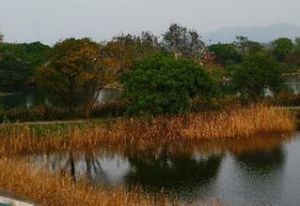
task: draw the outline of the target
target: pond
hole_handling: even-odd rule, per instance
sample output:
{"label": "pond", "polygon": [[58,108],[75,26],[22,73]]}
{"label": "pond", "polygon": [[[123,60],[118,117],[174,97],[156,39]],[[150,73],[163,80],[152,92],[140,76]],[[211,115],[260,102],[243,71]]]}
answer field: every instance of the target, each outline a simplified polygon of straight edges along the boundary
{"label": "pond", "polygon": [[74,151],[51,153],[29,155],[25,158],[36,168],[46,168],[52,172],[56,171],[67,172],[73,176],[74,182],[85,176],[91,185],[104,185],[112,187],[120,186],[127,188],[139,186],[148,193],[158,193],[162,191],[170,197],[178,198],[183,201],[195,202],[217,198],[227,205],[299,205],[300,199],[299,193],[300,189],[300,131],[290,136],[274,135],[265,135],[249,139],[245,139],[215,142],[211,141],[177,143],[142,149],[135,147],[123,145],[117,148],[105,146],[93,151]]}

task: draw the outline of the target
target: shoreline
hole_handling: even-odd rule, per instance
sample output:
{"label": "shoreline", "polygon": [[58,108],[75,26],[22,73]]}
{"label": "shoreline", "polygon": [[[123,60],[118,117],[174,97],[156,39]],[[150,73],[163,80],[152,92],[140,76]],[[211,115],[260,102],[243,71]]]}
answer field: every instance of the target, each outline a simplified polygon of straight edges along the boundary
{"label": "shoreline", "polygon": [[163,117],[158,117],[151,119],[128,119],[123,118],[111,119],[75,124],[44,124],[40,125],[20,124],[6,124],[0,126],[0,154],[8,154],[31,153],[43,151],[70,150],[75,150],[83,148],[95,148],[100,145],[115,146],[122,146],[132,144],[141,147],[147,147],[147,145],[158,145],[175,141],[183,142],[188,141],[209,140],[249,138],[252,136],[269,133],[282,133],[294,131],[296,127],[292,116],[287,110],[269,107],[259,105],[245,108],[239,108],[228,111],[211,112],[200,114],[194,114],[187,116]]}
{"label": "shoreline", "polygon": [[[41,152],[62,151],[87,149],[91,150],[101,145],[108,149],[112,148],[117,151],[126,151],[127,146],[132,146],[139,153],[155,151],[164,145],[178,144],[183,151],[195,145],[184,145],[189,142],[211,141],[208,147],[212,147],[224,140],[228,141],[228,145],[219,145],[223,147],[227,147],[232,151],[239,152],[245,150],[243,146],[260,147],[259,142],[264,142],[270,146],[275,145],[279,139],[284,138],[281,134],[295,130],[294,118],[288,110],[280,108],[270,107],[262,105],[255,105],[247,107],[240,107],[227,110],[171,117],[163,116],[150,119],[142,118],[116,118],[112,119],[64,122],[29,124],[20,123],[2,124],[0,128],[0,166],[1,170],[0,177],[0,188],[26,196],[38,202],[49,205],[75,205],[79,202],[86,205],[187,205],[177,200],[173,200],[162,194],[145,194],[140,189],[126,190],[119,188],[107,188],[103,187],[97,188],[87,185],[84,181],[74,184],[71,177],[66,174],[51,174],[46,170],[41,171],[33,169],[21,155]],[[271,138],[263,137],[253,143],[244,140],[265,133],[277,133],[278,137]],[[197,204],[221,206],[221,202],[217,200],[210,203],[197,203]],[[204,145],[203,150],[207,147]]]}

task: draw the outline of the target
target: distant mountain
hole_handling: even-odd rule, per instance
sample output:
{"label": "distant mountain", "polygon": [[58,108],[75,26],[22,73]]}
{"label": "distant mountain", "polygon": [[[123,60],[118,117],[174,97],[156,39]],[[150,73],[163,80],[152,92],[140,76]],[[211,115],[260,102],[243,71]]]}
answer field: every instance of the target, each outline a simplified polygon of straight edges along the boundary
{"label": "distant mountain", "polygon": [[282,23],[284,24],[276,24],[269,26],[247,27],[243,27],[243,26],[223,28],[212,32],[202,34],[202,37],[205,42],[209,44],[212,43],[219,43],[217,42],[226,43],[232,42],[234,41],[236,36],[244,36],[248,37],[249,40],[256,41],[264,43],[267,43],[274,40],[275,39],[281,37],[287,37],[293,39],[296,37],[300,36],[300,26],[298,26],[290,24],[286,24]]}

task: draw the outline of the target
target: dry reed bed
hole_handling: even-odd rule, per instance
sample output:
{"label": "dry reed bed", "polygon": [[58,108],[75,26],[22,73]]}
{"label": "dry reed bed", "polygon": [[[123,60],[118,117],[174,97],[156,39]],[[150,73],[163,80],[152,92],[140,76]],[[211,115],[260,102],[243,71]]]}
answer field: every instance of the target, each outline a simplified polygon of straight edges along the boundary
{"label": "dry reed bed", "polygon": [[[111,188],[104,188],[97,187],[97,188],[89,186],[83,182],[74,184],[69,176],[63,176],[60,174],[55,175],[51,174],[51,175],[46,171],[38,171],[31,168],[21,160],[12,159],[14,161],[3,158],[0,161],[1,174],[0,172],[0,188],[31,198],[41,204],[51,206],[74,206],[78,205],[91,206],[95,206],[99,205],[104,206],[120,206],[122,205],[135,206],[144,205],[142,206],[167,205],[186,205],[185,203],[168,199],[165,195],[161,194],[153,195],[145,194],[139,189],[134,189],[130,191],[126,191],[122,188],[113,189]],[[210,206],[221,206],[221,201],[215,200],[208,203],[203,203],[197,202],[196,205]]]}
{"label": "dry reed bed", "polygon": [[60,205],[67,206],[84,205],[86,206],[107,205],[117,206],[120,205],[180,205],[169,200],[162,195],[156,197],[148,195],[143,195],[142,192],[137,189],[132,191],[127,192],[123,189],[119,188],[118,189],[94,188],[83,183],[76,183],[76,185],[72,182],[70,177],[58,175],[51,175],[45,171],[36,171],[27,167],[29,166],[19,160],[10,161],[6,159],[0,159],[0,166],[1,170],[0,177],[0,188],[19,194],[21,194],[33,199],[39,203],[50,206],[56,206]]}
{"label": "dry reed bed", "polygon": [[232,109],[228,111],[214,112],[202,114],[193,114],[189,116],[163,117],[159,117],[152,119],[121,119],[109,120],[102,124],[90,123],[84,127],[71,127],[61,131],[51,132],[38,132],[27,125],[4,125],[0,127],[0,155],[11,154],[17,154],[49,151],[58,150],[75,150],[87,148],[91,149],[103,145],[122,148],[128,145],[134,145],[142,150],[149,148],[150,145],[157,146],[176,141],[207,140],[224,139],[255,136],[264,133],[279,133],[291,131],[295,128],[291,115],[288,111],[278,108],[269,107],[261,105],[256,105],[245,108]]}
{"label": "dry reed bed", "polygon": [[194,139],[195,138],[205,139],[207,138],[212,139],[238,137],[251,137],[255,136],[259,134],[272,133],[279,133],[293,131],[295,128],[295,124],[293,120],[292,115],[287,111],[281,108],[270,107],[262,105],[252,105],[252,106],[245,108],[231,110],[227,112],[216,113],[215,115],[208,114],[204,115],[196,115],[190,118],[193,119],[187,128],[182,130],[181,134],[186,137]]}
{"label": "dry reed bed", "polygon": [[[3,155],[0,159],[0,188],[27,196],[41,203],[48,205],[126,205],[172,205],[181,204],[170,200],[162,195],[156,197],[144,194],[140,190],[126,191],[122,189],[93,188],[83,183],[74,185],[69,176],[51,175],[46,171],[36,171],[20,160],[2,158],[4,155],[51,151],[56,150],[75,150],[87,148],[91,149],[100,146],[114,149],[125,153],[127,145],[135,145],[138,151],[149,151],[153,148],[180,140],[181,143],[197,140],[230,139],[234,140],[240,137],[251,137],[263,133],[280,133],[294,130],[293,120],[288,112],[281,109],[259,105],[243,108],[238,108],[225,111],[202,114],[195,114],[188,116],[166,117],[158,117],[154,119],[119,119],[107,121],[103,124],[90,123],[82,127],[73,126],[63,130],[51,131],[41,131],[34,129],[29,125],[0,125],[0,155]],[[229,150],[238,151],[242,150],[238,144],[234,144]],[[272,144],[276,145],[278,141],[270,140]],[[221,205],[217,201],[211,205]],[[190,150],[184,147],[179,150]],[[258,146],[255,141],[253,147]],[[173,148],[174,152],[181,152]]]}

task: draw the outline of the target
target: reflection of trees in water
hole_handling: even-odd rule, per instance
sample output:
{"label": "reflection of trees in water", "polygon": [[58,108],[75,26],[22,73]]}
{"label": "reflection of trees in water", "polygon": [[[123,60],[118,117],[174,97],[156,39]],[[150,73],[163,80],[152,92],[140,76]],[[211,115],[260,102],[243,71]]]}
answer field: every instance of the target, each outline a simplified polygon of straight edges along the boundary
{"label": "reflection of trees in water", "polygon": [[163,189],[166,192],[172,194],[182,194],[185,196],[195,196],[202,190],[206,189],[213,179],[215,179],[219,170],[222,157],[214,155],[197,159],[192,155],[184,154],[173,156],[169,154],[165,153],[166,154],[154,155],[130,156],[129,161],[131,164],[131,169],[125,178],[126,182],[129,186],[141,186],[151,191],[158,192]]}
{"label": "reflection of trees in water", "polygon": [[[50,171],[55,172],[59,172],[62,174],[69,174],[74,182],[76,181],[84,176],[88,179],[87,180],[93,182],[96,177],[106,183],[107,179],[105,172],[102,167],[101,163],[96,154],[88,152],[80,153],[76,153],[72,151],[68,151],[70,152],[52,154],[34,155],[29,157],[29,161],[35,163],[33,164],[39,167],[47,167]],[[109,158],[108,156],[105,158]],[[110,157],[113,158],[113,156]]]}
{"label": "reflection of trees in water", "polygon": [[282,169],[283,166],[285,161],[285,155],[282,146],[279,146],[272,149],[247,152],[243,152],[240,154],[235,156],[235,158],[239,164],[240,168],[246,171],[251,172],[256,172],[271,173],[276,171]]}
{"label": "reflection of trees in water", "polygon": [[76,171],[77,167],[78,169],[79,170],[83,170],[84,175],[85,174],[88,180],[88,181],[93,182],[96,176],[97,178],[101,177],[102,181],[106,182],[107,180],[106,174],[105,173],[100,162],[93,153],[85,153],[81,156],[82,158],[82,163],[86,166],[80,165],[82,166],[78,165],[76,168],[76,164],[74,158],[73,152],[71,150],[69,158],[70,160],[70,174],[74,181],[76,181],[76,177],[80,177],[81,176],[80,172],[83,172],[81,171]]}
{"label": "reflection of trees in water", "polygon": [[266,150],[265,151],[259,150],[261,151],[244,152],[240,154],[235,156],[235,165],[236,167],[234,171],[237,178],[235,181],[238,191],[241,191],[240,196],[246,199],[253,199],[254,196],[257,201],[272,201],[277,200],[280,196],[281,192],[284,188],[283,178],[284,172],[285,154],[281,145],[272,149]]}
{"label": "reflection of trees in water", "polygon": [[[198,197],[206,197],[214,187],[214,181],[217,177],[224,153],[229,152],[233,155],[235,163],[233,175],[237,178],[234,184],[238,184],[237,190],[260,191],[269,190],[273,187],[278,187],[282,178],[282,169],[285,162],[285,156],[283,148],[281,145],[285,139],[272,136],[268,137],[264,136],[255,138],[242,140],[188,142],[173,142],[173,144],[147,145],[145,147],[133,146],[132,144],[122,145],[116,148],[107,147],[100,148],[96,151],[70,152],[50,154],[42,156],[41,163],[46,166],[52,171],[58,171],[72,175],[74,182],[83,177],[93,184],[100,185],[106,184],[111,185],[118,185],[126,183],[129,186],[141,186],[147,190],[156,192],[164,189],[165,192],[180,198],[187,198],[192,199]],[[256,189],[257,185],[262,189]],[[118,161],[121,165],[119,169]]]}

